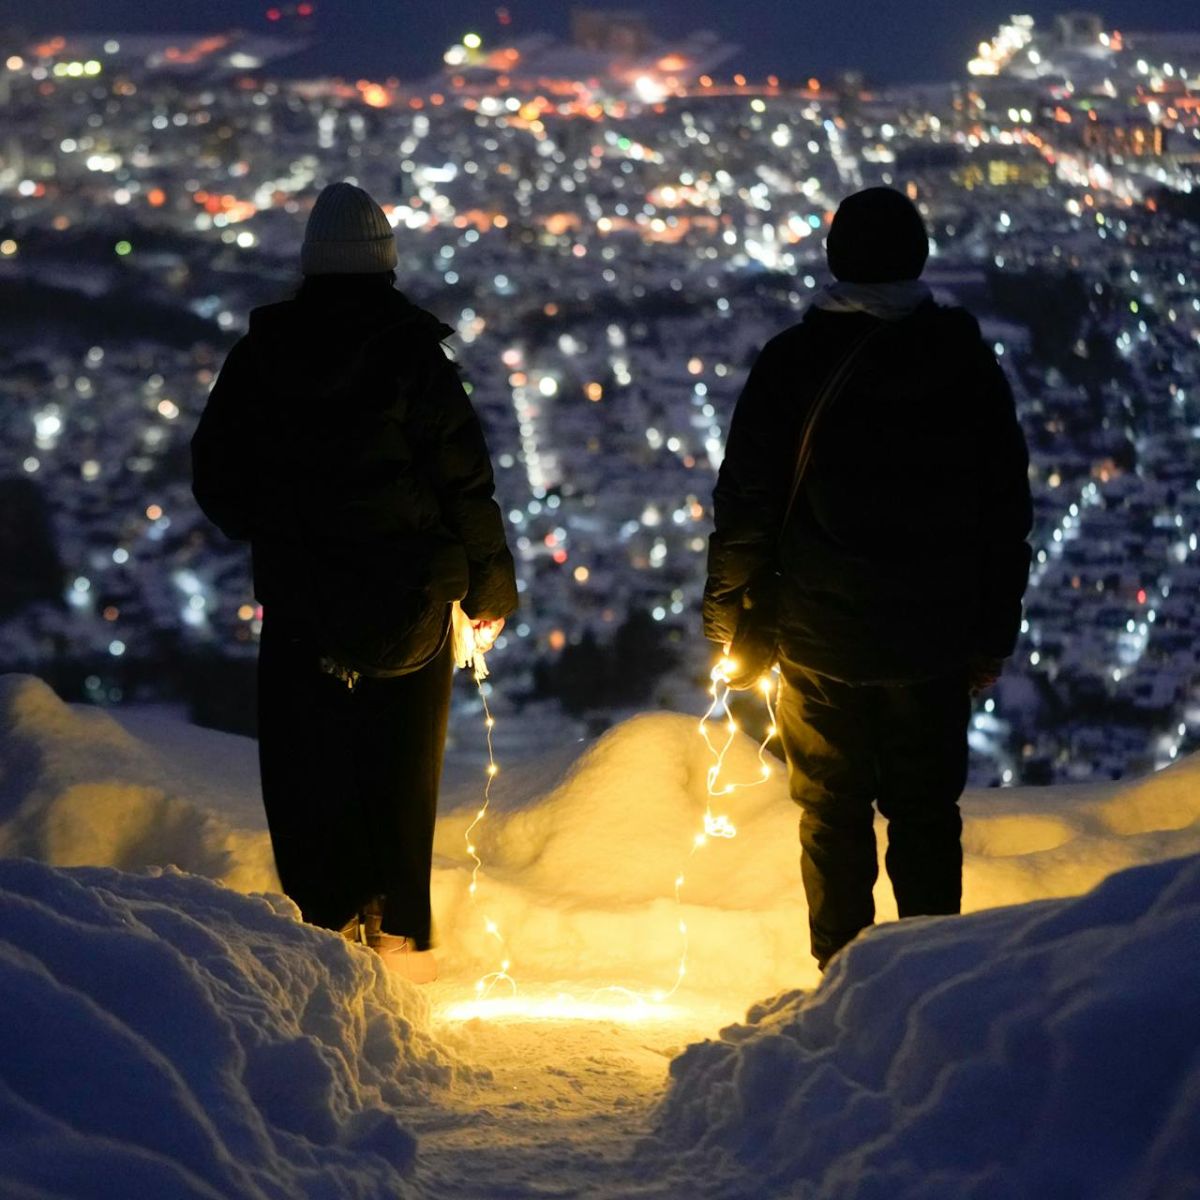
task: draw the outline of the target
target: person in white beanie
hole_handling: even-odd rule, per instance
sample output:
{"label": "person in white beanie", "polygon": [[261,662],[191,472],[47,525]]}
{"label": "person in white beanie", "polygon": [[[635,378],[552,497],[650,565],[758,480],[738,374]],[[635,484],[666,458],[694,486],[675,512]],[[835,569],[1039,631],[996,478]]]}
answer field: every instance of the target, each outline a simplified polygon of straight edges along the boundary
{"label": "person in white beanie", "polygon": [[517,603],[515,577],[483,433],[454,367],[439,345],[453,330],[395,290],[396,244],[387,216],[363,189],[342,181],[323,188],[311,211],[300,256],[304,280],[295,298],[252,311],[248,333],[230,350],[192,442],[194,493],[203,511],[228,536],[251,544],[256,595],[263,609],[259,662],[259,751],[264,802],[280,881],[307,920],[373,946],[392,970],[416,980],[434,977],[429,889],[434,823],[450,700],[452,604],[459,600],[482,645],[490,644]]}
{"label": "person in white beanie", "polygon": [[301,270],[306,277],[337,275],[377,275],[393,271],[398,266],[395,236],[384,212],[366,191],[348,182],[337,182],[326,186],[318,196],[308,219],[301,255]]}

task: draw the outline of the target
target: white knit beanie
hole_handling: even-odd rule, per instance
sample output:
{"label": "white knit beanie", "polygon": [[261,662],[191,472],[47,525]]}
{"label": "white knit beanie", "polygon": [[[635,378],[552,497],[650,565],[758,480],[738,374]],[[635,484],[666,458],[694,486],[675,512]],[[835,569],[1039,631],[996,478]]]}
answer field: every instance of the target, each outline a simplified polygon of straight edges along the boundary
{"label": "white knit beanie", "polygon": [[301,256],[302,273],[308,275],[384,273],[397,267],[397,255],[394,233],[383,211],[365,190],[346,182],[336,182],[326,186],[319,195],[308,219]]}

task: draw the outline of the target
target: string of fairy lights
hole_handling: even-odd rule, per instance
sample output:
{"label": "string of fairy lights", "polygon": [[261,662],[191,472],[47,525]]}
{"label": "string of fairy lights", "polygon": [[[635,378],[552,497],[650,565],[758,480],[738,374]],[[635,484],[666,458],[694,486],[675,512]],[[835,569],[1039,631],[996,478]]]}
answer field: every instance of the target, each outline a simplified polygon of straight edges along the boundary
{"label": "string of fairy lights", "polygon": [[[455,659],[459,666],[470,667],[483,710],[487,752],[486,779],[482,800],[473,820],[464,832],[465,849],[473,864],[467,893],[473,903],[476,899],[482,862],[475,839],[475,831],[485,819],[490,808],[492,788],[499,769],[495,756],[494,733],[496,723],[488,702],[485,682],[489,674],[486,662],[486,652],[475,637],[474,629],[456,604],[454,615]],[[498,943],[501,953],[498,967],[482,976],[475,984],[476,998],[485,999],[497,985],[507,983],[515,996],[518,984],[509,973],[511,962],[506,942],[497,924],[491,917],[484,916],[484,928],[487,935]]]}
{"label": "string of fairy lights", "polygon": [[[738,665],[727,655],[723,655],[711,671],[709,689],[710,703],[697,728],[713,759],[706,773],[706,805],[701,829],[694,835],[687,862],[712,839],[727,840],[737,837],[737,830],[728,814],[713,812],[713,801],[761,785],[771,778],[773,770],[766,758],[770,744],[777,734],[776,712],[782,681],[777,669],[761,678],[757,686],[764,700],[768,719],[765,733],[757,748],[758,776],[752,781],[720,784],[726,758],[738,735],[739,727],[729,702],[733,689],[730,682]],[[674,995],[682,985],[687,973],[689,946],[687,922],[679,916],[678,930],[682,940],[682,950],[675,981],[669,992],[654,992],[653,999],[660,1003]],[[687,881],[682,865],[673,881],[677,909],[681,911],[683,906],[682,892]],[[714,742],[711,729],[714,723],[720,723],[726,732],[719,748]]]}
{"label": "string of fairy lights", "polygon": [[[709,704],[697,727],[713,760],[706,771],[706,803],[701,827],[693,836],[688,855],[675,874],[673,887],[681,945],[680,956],[672,986],[648,994],[615,985],[597,991],[620,994],[639,1014],[651,1004],[662,1005],[678,992],[687,976],[690,946],[688,925],[682,914],[687,863],[712,840],[728,840],[737,836],[737,829],[728,814],[714,811],[713,802],[767,782],[774,770],[767,760],[768,748],[778,732],[776,715],[782,680],[777,669],[763,677],[757,685],[766,706],[767,726],[757,750],[758,774],[752,781],[730,782],[722,780],[727,758],[740,730],[730,702],[736,663],[724,654],[710,672]],[[492,787],[499,770],[494,745],[495,718],[489,706],[484,681],[489,677],[484,652],[476,643],[469,626],[464,623],[458,635],[464,641],[456,656],[460,666],[470,666],[482,706],[487,748],[486,782],[481,803],[464,834],[465,849],[472,864],[468,895],[472,903],[477,903],[482,862],[476,833],[490,811]],[[484,933],[496,941],[501,951],[498,966],[475,981],[476,1003],[465,1007],[474,1015],[482,1015],[480,1003],[490,1001],[495,987],[507,984],[510,1001],[519,992],[507,943],[494,918],[483,915]],[[565,1015],[551,1003],[541,1002],[530,1009],[544,1015]],[[573,1015],[588,1015],[597,1007],[594,1003],[572,1005]],[[718,745],[713,732],[718,724],[725,732]]]}

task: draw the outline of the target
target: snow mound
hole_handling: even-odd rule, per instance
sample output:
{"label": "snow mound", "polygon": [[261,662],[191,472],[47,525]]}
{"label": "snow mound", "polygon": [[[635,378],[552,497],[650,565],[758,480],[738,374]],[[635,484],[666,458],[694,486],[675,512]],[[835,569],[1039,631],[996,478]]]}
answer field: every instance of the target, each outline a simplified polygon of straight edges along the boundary
{"label": "snow mound", "polygon": [[279,890],[256,787],[216,785],[206,775],[220,776],[224,762],[231,756],[254,760],[253,742],[187,727],[192,770],[181,770],[178,759],[190,757],[178,740],[169,740],[169,757],[127,732],[113,717],[100,710],[66,705],[43,681],[26,675],[0,675],[0,855],[31,857],[60,866],[103,865],[130,870],[172,864],[184,870],[221,881],[241,891]]}
{"label": "snow mound", "polygon": [[[756,783],[713,802],[713,811],[730,819],[738,836],[693,847],[704,820],[711,757],[692,716],[659,712],[626,720],[590,746],[549,744],[541,758],[515,765],[501,760],[489,816],[472,834],[484,862],[476,898],[469,897],[470,863],[463,836],[482,802],[484,777],[479,763],[465,783],[445,789],[437,830],[432,892],[443,978],[469,983],[497,964],[497,944],[486,923],[496,922],[520,985],[556,985],[574,992],[612,985],[648,994],[674,983],[683,947],[678,923],[688,925],[687,989],[719,1001],[729,1019],[760,996],[817,982],[808,947],[796,825],[782,764],[764,782],[753,742],[738,734],[720,783]],[[152,715],[65,706],[43,682],[27,676],[0,676],[0,855],[26,855],[58,866],[177,867],[250,893],[278,889],[260,800],[254,742]],[[1146,778],[1103,787],[977,790],[964,796],[965,910],[1080,894],[1122,868],[1200,851],[1200,755]],[[882,872],[875,900],[881,921],[896,916],[890,889]],[[482,746],[483,727],[468,722],[459,732],[463,745]],[[686,881],[677,907],[673,882],[682,869]]]}
{"label": "snow mound", "polygon": [[[615,727],[556,772],[536,763],[498,777],[495,808],[474,834],[484,865],[477,906],[467,903],[462,834],[477,810],[479,791],[454,794],[439,820],[434,895],[440,929],[453,932],[451,949],[476,967],[496,956],[480,917],[489,916],[504,930],[518,976],[654,987],[673,980],[682,945],[676,928],[681,917],[689,928],[688,987],[727,998],[738,1012],[758,996],[818,981],[807,945],[807,917],[799,870],[798,810],[788,797],[785,769],[772,758],[773,776],[762,782],[755,745],[738,734],[719,782],[756,784],[712,801],[713,812],[730,817],[738,836],[712,840],[693,854],[693,838],[703,827],[710,756],[693,717],[666,713],[637,716]],[[1200,757],[1192,757],[1153,775],[1108,786],[971,790],[963,797],[966,911],[1083,893],[1116,870],[1200,851]],[[897,910],[883,869],[875,897],[880,920],[894,920]],[[673,882],[680,868],[685,876],[681,910],[674,903]],[[886,843],[885,823],[877,827],[881,859]]]}
{"label": "snow mound", "polygon": [[1122,871],[1082,898],[1035,903],[958,918],[931,918],[879,927],[854,943],[836,960],[824,985],[812,995],[792,991],[751,1009],[747,1024],[725,1029],[720,1039],[691,1046],[672,1063],[672,1085],[661,1111],[660,1138],[646,1154],[676,1153],[690,1173],[707,1178],[703,1193],[731,1198],[781,1195],[838,1200],[950,1200],[1063,1196],[1133,1200],[1200,1195],[1200,1028],[1194,1000],[1200,992],[1200,858],[1191,857]]}
{"label": "snow mound", "polygon": [[[518,978],[653,990],[673,983],[681,954],[680,918],[695,930],[688,952],[688,986],[721,994],[736,980],[738,1009],[757,994],[791,981],[806,960],[803,900],[800,893],[794,805],[788,799],[781,766],[770,780],[714,803],[714,812],[730,816],[738,832],[733,839],[714,839],[697,851],[693,840],[704,827],[710,755],[692,717],[648,713],[621,723],[556,771],[542,771],[537,763],[498,775],[494,808],[472,836],[484,864],[476,904],[467,897],[463,835],[479,807],[479,789],[452,794],[437,826],[434,898],[439,930],[455,930],[456,947],[475,967],[495,959],[495,944],[485,933],[484,918],[494,919],[505,935]],[[740,736],[728,755],[723,781],[751,783],[762,779],[755,745]],[[674,881],[683,869],[682,909],[675,902]]]}
{"label": "snow mound", "polygon": [[395,1114],[409,1105],[428,1109],[462,1069],[428,1033],[428,1005],[415,988],[392,980],[371,953],[300,923],[294,906],[282,898],[244,897],[206,880],[174,873],[138,877],[108,869],[54,869],[27,861],[0,861],[0,990],[6,998],[0,1032],[0,1178],[18,1195],[49,1196],[205,1198],[215,1200],[342,1196],[391,1198],[405,1193],[417,1141]]}

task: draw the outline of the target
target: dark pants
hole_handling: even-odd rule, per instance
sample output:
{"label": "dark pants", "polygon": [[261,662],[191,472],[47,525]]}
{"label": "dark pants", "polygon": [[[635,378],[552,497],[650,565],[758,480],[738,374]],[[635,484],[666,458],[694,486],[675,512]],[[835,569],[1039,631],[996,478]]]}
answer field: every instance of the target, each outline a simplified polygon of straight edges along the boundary
{"label": "dark pants", "polygon": [[275,859],[283,891],[297,903],[306,922],[339,930],[374,897],[384,896],[382,931],[412,937],[423,950],[431,937],[430,882],[434,825],[450,701],[453,664],[449,641],[435,660],[420,671],[392,679],[360,679],[353,691],[318,668],[318,651],[289,627],[266,614],[259,654],[259,749],[263,796]]}
{"label": "dark pants", "polygon": [[791,796],[802,807],[800,830],[802,875],[808,903],[812,951],[821,966],[874,920],[873,888],[878,874],[873,802],[889,824],[886,866],[901,917],[960,912],[962,866],[960,796],[966,781],[968,761],[967,736],[970,705],[965,673],[907,685],[852,686],[807,670],[783,658],[784,682],[778,724],[788,764]]}

